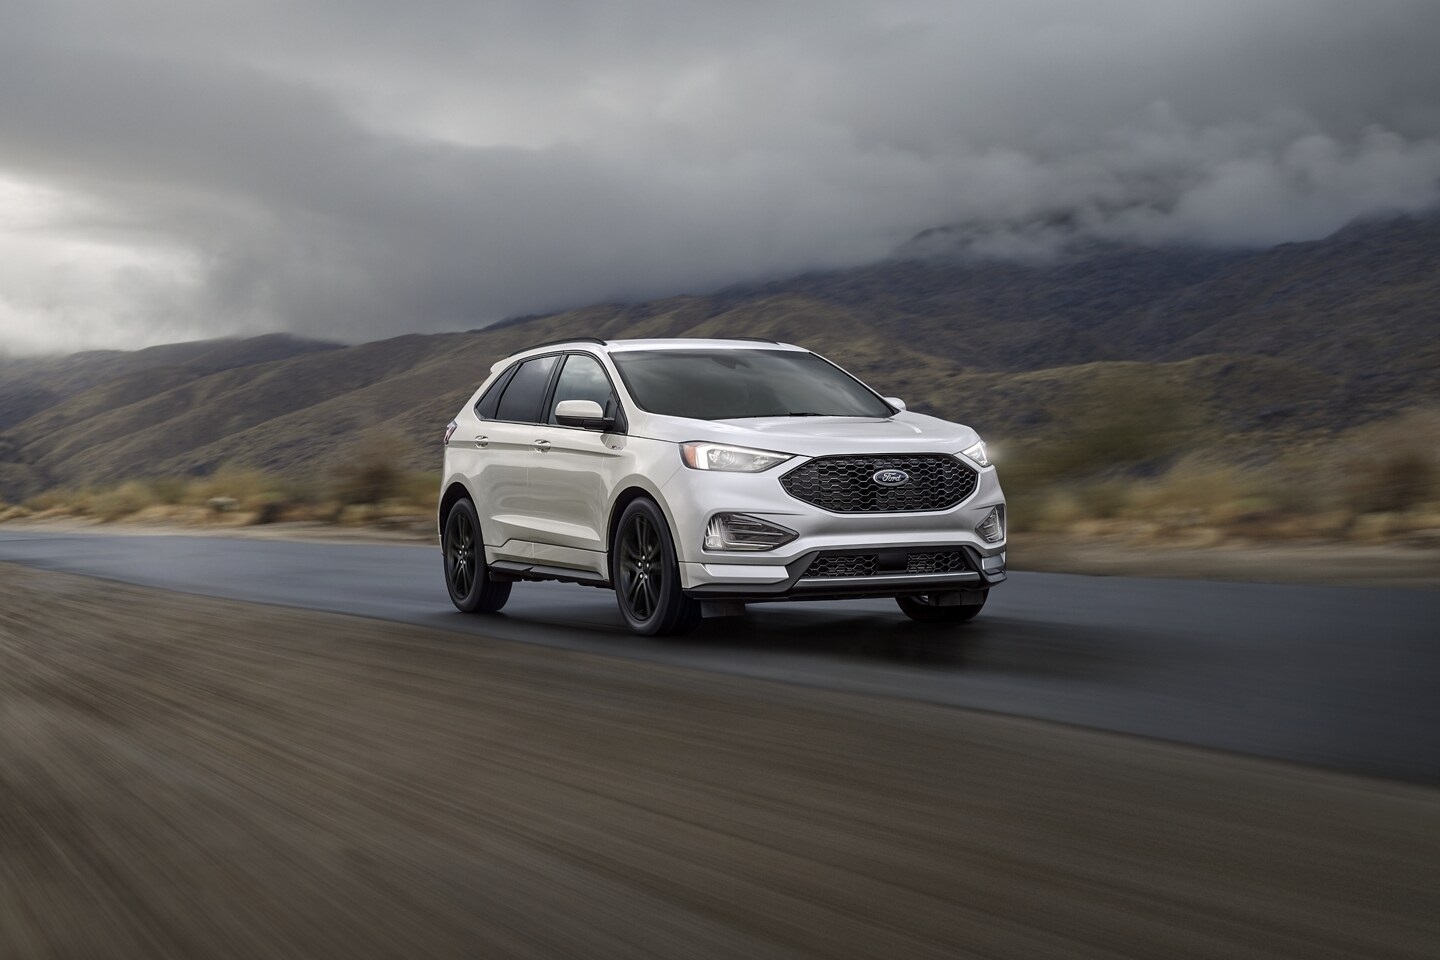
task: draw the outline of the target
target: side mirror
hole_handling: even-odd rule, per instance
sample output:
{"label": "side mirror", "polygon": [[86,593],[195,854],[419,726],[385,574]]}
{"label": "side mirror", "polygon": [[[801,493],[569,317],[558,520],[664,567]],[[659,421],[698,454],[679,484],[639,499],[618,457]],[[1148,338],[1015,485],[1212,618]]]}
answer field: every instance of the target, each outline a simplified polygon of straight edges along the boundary
{"label": "side mirror", "polygon": [[903,400],[893,397],[884,397],[884,401],[900,412],[907,410],[907,405]]}
{"label": "side mirror", "polygon": [[561,400],[555,407],[555,419],[560,425],[595,430],[608,430],[614,426],[614,418],[605,416],[604,411],[600,405],[593,400]]}

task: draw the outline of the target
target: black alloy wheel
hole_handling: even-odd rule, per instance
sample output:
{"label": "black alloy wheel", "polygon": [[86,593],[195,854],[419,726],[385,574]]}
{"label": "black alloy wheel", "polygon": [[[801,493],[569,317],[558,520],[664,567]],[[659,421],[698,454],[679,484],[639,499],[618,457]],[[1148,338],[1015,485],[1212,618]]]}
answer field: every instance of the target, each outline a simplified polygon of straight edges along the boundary
{"label": "black alloy wheel", "polygon": [[508,600],[512,586],[511,582],[496,582],[490,579],[484,561],[484,551],[477,514],[471,500],[461,499],[452,506],[446,519],[442,541],[446,583],[453,604],[464,613],[495,612],[502,608]]}
{"label": "black alloy wheel", "polygon": [[973,619],[981,612],[989,591],[985,591],[979,603],[960,605],[941,605],[939,594],[926,594],[896,597],[896,602],[902,612],[912,620],[922,623],[963,623]]}
{"label": "black alloy wheel", "polygon": [[629,504],[620,518],[612,551],[613,581],[620,611],[632,630],[643,635],[674,635],[688,632],[697,626],[701,617],[700,604],[682,593],[673,541],[662,513],[653,501],[641,498]]}

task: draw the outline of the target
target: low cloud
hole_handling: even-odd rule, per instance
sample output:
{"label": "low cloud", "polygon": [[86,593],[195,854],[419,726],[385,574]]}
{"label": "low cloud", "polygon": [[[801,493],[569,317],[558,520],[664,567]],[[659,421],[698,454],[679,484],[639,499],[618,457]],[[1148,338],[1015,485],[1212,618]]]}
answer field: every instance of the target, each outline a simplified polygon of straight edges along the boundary
{"label": "low cloud", "polygon": [[1440,200],[1439,7],[1429,0],[1379,0],[1375,3],[1108,0],[1083,6],[1059,0],[963,5],[926,1],[741,4],[422,1],[402,10],[383,3],[213,4],[24,0],[0,44],[0,349],[77,348],[276,329],[356,341],[404,332],[474,327],[519,313],[716,287],[739,280],[859,263],[891,255],[927,229],[931,245],[960,237],[982,254],[1031,257],[1076,238],[1258,246],[1323,236],[1356,217],[1420,209]]}

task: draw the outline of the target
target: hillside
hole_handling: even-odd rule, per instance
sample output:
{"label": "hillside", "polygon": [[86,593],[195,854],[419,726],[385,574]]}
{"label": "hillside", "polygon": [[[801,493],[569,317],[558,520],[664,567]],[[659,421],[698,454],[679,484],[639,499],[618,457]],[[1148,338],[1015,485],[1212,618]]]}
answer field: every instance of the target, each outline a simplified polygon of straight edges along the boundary
{"label": "hillside", "polygon": [[856,316],[967,367],[993,371],[1025,371],[1103,360],[1174,361],[1210,354],[1270,357],[1338,379],[1323,414],[1344,422],[1410,403],[1417,389],[1433,402],[1440,391],[1440,214],[1355,224],[1321,241],[1287,244],[1259,252],[1227,253],[1190,249],[1091,248],[1045,266],[923,260],[884,263],[849,271],[810,275],[726,293],[739,298],[784,294],[804,296],[853,311]]}
{"label": "hillside", "polygon": [[1179,249],[1091,248],[1046,265],[931,259],[899,261],[639,304],[595,306],[461,334],[413,335],[349,347],[274,336],[0,363],[0,499],[19,500],[49,486],[107,483],[129,477],[206,475],[226,463],[294,474],[321,470],[371,437],[399,436],[410,451],[408,466],[434,469],[438,432],[497,359],[528,344],[565,336],[763,336],[810,345],[911,406],[968,422],[996,440],[1022,442],[1070,430],[1083,416],[1110,417],[1129,407],[1168,418],[1166,429],[1184,430],[1190,446],[1246,437],[1255,448],[1440,402],[1440,219],[1438,215],[1356,225],[1320,241],[1245,253]]}
{"label": "hillside", "polygon": [[341,344],[297,338],[286,334],[273,334],[245,339],[229,338],[158,346],[136,351],[91,351],[50,358],[28,359],[0,359],[0,432],[66,400],[98,388],[114,391],[123,380],[133,383],[128,394],[122,386],[110,399],[112,403],[123,403],[146,394],[150,378],[173,376],[193,378],[227,370],[314,352],[339,349]]}

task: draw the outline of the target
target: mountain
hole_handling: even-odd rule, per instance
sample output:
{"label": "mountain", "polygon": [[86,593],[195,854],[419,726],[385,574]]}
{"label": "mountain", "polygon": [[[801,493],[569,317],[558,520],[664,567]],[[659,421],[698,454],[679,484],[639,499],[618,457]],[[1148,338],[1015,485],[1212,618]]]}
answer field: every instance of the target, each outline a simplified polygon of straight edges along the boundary
{"label": "mountain", "polygon": [[147,392],[150,378],[181,377],[193,378],[227,370],[304,354],[339,349],[341,344],[297,338],[283,333],[244,339],[229,338],[158,346],[136,351],[90,351],[63,356],[32,359],[0,359],[0,432],[64,401],[97,388],[113,388],[124,380],[134,384],[128,392],[122,387],[109,399],[111,404],[123,404]]}
{"label": "mountain", "polygon": [[1247,441],[1255,449],[1440,402],[1440,223],[1439,213],[1353,225],[1323,240],[1249,252],[1104,246],[1069,251],[1054,262],[1024,264],[941,257],[901,260],[643,303],[598,305],[465,333],[407,336],[349,347],[277,336],[0,362],[0,499],[19,499],[49,486],[112,482],[127,477],[206,474],[227,463],[289,473],[322,470],[371,437],[398,436],[409,442],[411,467],[435,469],[440,430],[498,359],[528,345],[562,337],[762,336],[808,345],[918,409],[962,420],[1000,441],[1053,436],[1081,422],[1160,411],[1185,431],[1189,446]]}

